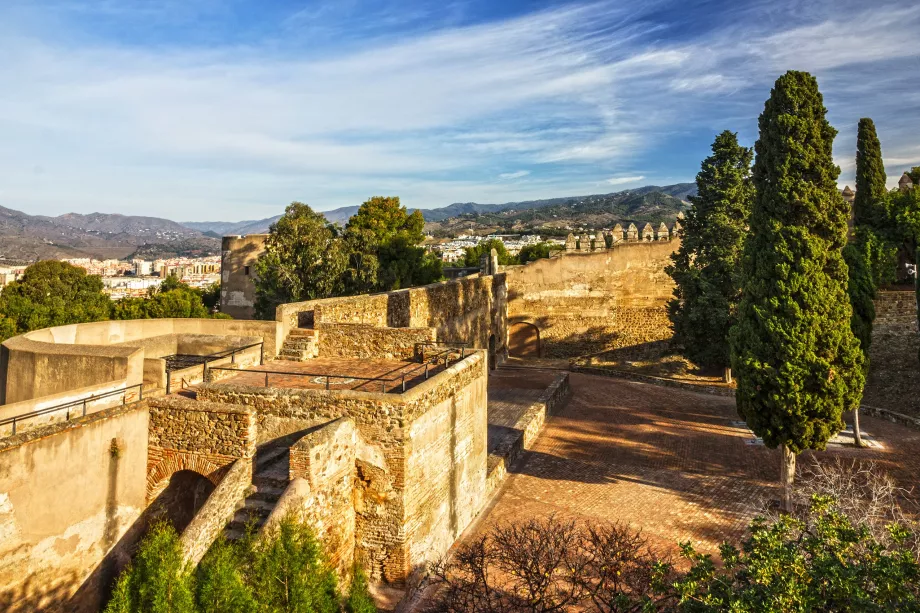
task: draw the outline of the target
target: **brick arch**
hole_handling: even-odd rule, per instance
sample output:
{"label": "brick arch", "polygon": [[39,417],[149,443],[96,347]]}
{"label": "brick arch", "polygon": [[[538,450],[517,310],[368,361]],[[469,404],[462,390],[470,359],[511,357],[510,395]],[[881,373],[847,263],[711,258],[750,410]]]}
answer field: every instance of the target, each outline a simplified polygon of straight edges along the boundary
{"label": "brick arch", "polygon": [[204,477],[216,486],[220,482],[222,470],[226,465],[219,464],[208,458],[198,454],[174,451],[165,453],[161,458],[148,458],[147,484],[147,498],[148,502],[157,497],[167,486],[172,475],[179,471],[186,470],[194,472]]}
{"label": "brick arch", "polygon": [[540,328],[535,324],[529,321],[517,321],[508,324],[509,334],[509,355],[513,357],[542,357],[542,345]]}

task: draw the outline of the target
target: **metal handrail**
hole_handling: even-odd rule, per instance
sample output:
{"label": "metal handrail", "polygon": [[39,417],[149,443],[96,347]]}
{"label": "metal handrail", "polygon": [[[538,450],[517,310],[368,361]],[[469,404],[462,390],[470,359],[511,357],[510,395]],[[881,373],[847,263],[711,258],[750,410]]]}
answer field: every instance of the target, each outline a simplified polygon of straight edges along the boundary
{"label": "metal handrail", "polygon": [[68,402],[0,420],[0,426],[12,424],[12,434],[15,435],[16,431],[17,422],[55,412],[63,410],[67,410],[65,421],[70,421],[71,414],[69,409],[82,406],[82,412],[81,416],[86,416],[87,412],[87,403],[91,403],[96,401],[115,396],[122,395],[122,406],[127,405],[128,391],[138,387],[138,402],[143,401],[143,383],[140,383],[97,395],[92,395],[82,399]]}
{"label": "metal handrail", "polygon": [[[269,375],[301,376],[306,377],[325,377],[325,389],[330,391],[331,379],[348,379],[362,381],[362,385],[373,382],[381,382],[381,392],[386,393],[386,384],[399,381],[402,393],[406,391],[407,375],[413,375],[424,368],[424,376],[426,380],[430,377],[429,367],[433,362],[436,366],[439,359],[443,357],[445,368],[450,366],[450,354],[455,353],[454,349],[446,349],[412,369],[405,371],[394,377],[366,377],[357,375],[301,372],[267,370],[251,371],[241,371],[235,368],[219,367],[211,367],[209,370],[257,373],[265,375],[264,387],[268,387]],[[459,360],[465,359],[465,348],[461,348]]]}
{"label": "metal handrail", "polygon": [[[235,357],[237,353],[256,347],[260,347],[259,358],[259,365],[264,365],[264,339],[263,341],[240,347],[236,347],[211,354],[200,356],[203,369],[202,376],[202,380],[206,382],[209,368],[208,363],[229,357],[231,358],[231,364],[235,364]],[[171,383],[170,370],[166,370],[166,393],[168,396],[171,392]]]}

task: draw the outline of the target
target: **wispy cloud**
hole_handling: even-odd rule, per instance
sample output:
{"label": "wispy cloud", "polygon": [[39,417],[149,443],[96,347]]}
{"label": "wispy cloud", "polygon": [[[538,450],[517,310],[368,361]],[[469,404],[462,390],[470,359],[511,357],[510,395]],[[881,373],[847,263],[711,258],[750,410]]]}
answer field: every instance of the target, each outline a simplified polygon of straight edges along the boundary
{"label": "wispy cloud", "polygon": [[610,178],[606,180],[607,183],[613,185],[623,185],[632,183],[636,183],[645,179],[645,177],[641,175],[634,176],[618,177]]}
{"label": "wispy cloud", "polygon": [[[296,198],[326,208],[359,202],[371,193],[398,193],[409,206],[437,206],[460,200],[486,201],[587,193],[601,185],[691,180],[715,133],[729,127],[753,143],[757,117],[775,77],[788,67],[812,70],[819,76],[833,123],[842,128],[836,152],[847,174],[859,116],[875,117],[889,163],[920,164],[915,142],[901,127],[920,123],[920,99],[914,71],[902,68],[920,58],[915,41],[920,9],[903,0],[867,10],[854,0],[818,0],[805,6],[791,0],[726,7],[717,21],[695,4],[677,12],[673,0],[661,0],[638,7],[605,1],[487,19],[474,3],[328,1],[288,13],[242,0],[230,5],[215,1],[128,4],[87,0],[64,11],[62,0],[14,1],[0,11],[0,182],[0,205],[46,213],[101,210],[200,218],[256,216]],[[168,23],[164,39],[151,41],[143,23]],[[144,45],[114,27],[132,23]],[[252,20],[235,14],[249,4]],[[167,38],[178,27],[182,39]]]}

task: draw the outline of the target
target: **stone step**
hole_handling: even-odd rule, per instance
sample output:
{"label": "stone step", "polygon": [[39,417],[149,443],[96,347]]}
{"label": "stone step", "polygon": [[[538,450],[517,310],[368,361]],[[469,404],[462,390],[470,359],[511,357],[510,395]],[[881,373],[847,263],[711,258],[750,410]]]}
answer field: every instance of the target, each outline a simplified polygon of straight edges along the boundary
{"label": "stone step", "polygon": [[279,355],[275,359],[279,361],[298,362],[302,362],[306,361],[311,358],[304,356],[300,356]]}
{"label": "stone step", "polygon": [[314,329],[302,328],[294,328],[289,331],[288,338],[295,337],[307,337],[311,338],[315,337],[316,332]]}
{"label": "stone step", "polygon": [[262,470],[267,468],[280,460],[289,453],[289,449],[284,446],[277,446],[275,447],[267,447],[260,449],[256,453],[256,461],[254,471],[256,475]]}
{"label": "stone step", "polygon": [[282,351],[287,350],[312,350],[316,345],[316,341],[313,339],[293,341],[289,339],[282,345]]}
{"label": "stone step", "polygon": [[284,357],[292,357],[307,358],[310,351],[303,349],[299,349],[283,348],[279,356]]}
{"label": "stone step", "polygon": [[251,498],[275,504],[284,492],[284,487],[273,485],[263,485],[261,486],[254,486],[255,491],[249,496]]}

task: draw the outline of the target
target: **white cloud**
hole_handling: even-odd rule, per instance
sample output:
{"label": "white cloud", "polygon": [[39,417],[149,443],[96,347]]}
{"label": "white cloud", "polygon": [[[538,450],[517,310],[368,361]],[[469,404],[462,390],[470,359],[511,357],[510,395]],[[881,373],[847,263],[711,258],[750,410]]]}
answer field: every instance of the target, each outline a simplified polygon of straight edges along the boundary
{"label": "white cloud", "polygon": [[499,178],[504,179],[515,179],[523,177],[529,175],[531,171],[525,170],[521,170],[519,171],[504,173],[499,174]]}
{"label": "white cloud", "polygon": [[618,177],[610,178],[606,180],[607,183],[613,185],[623,185],[631,183],[636,183],[646,178],[641,175],[638,176],[634,176]]}

